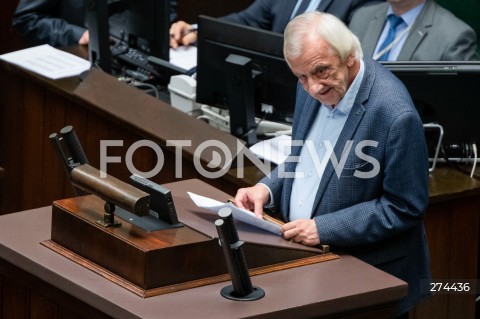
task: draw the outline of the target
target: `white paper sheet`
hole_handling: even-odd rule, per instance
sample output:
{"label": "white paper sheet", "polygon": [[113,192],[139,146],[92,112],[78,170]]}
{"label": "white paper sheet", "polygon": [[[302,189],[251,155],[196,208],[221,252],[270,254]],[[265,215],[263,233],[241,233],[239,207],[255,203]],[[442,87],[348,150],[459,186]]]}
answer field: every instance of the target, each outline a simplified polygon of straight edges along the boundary
{"label": "white paper sheet", "polygon": [[278,165],[283,162],[287,158],[290,153],[291,147],[291,136],[285,135],[281,135],[267,140],[261,141],[251,146],[250,149],[253,153],[261,159],[265,159],[269,161]]}
{"label": "white paper sheet", "polygon": [[26,69],[51,79],[57,79],[79,75],[83,72],[89,70],[91,65],[90,62],[77,56],[54,48],[48,45],[41,45],[1,55],[0,54],[0,59],[20,66]]}
{"label": "white paper sheet", "polygon": [[187,192],[190,197],[195,204],[199,207],[204,208],[213,212],[217,213],[222,208],[227,207],[232,209],[233,218],[241,221],[260,228],[281,236],[282,234],[281,230],[281,226],[258,218],[251,212],[237,207],[232,203],[223,203],[210,198],[199,195],[189,192]]}
{"label": "white paper sheet", "polygon": [[169,58],[169,62],[174,65],[182,68],[186,70],[189,70],[197,65],[197,46],[181,46],[175,49],[170,49]]}

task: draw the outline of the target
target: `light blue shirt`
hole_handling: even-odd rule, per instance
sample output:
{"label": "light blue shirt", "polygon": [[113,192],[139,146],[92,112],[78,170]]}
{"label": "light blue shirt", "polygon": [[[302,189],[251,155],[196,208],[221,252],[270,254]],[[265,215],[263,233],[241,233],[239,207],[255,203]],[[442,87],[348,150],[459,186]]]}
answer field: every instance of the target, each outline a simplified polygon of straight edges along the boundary
{"label": "light blue shirt", "polygon": [[363,78],[364,72],[364,62],[360,60],[360,68],[358,73],[345,95],[335,107],[328,106],[321,104],[319,111],[308,133],[307,137],[300,154],[299,162],[297,163],[290,201],[290,220],[294,220],[302,218],[307,219],[311,219],[313,205],[322,176],[331,154],[347,120],[353,105]]}
{"label": "light blue shirt", "polygon": [[[310,3],[305,12],[307,12],[316,11],[316,10],[321,2],[321,0],[311,0]],[[297,3],[294,9],[290,18],[290,20],[294,18],[292,17],[295,17],[296,13],[297,12],[302,1],[302,0],[297,0]],[[308,0],[303,0],[305,1],[307,1]]]}
{"label": "light blue shirt", "polygon": [[[424,2],[419,5],[413,8],[401,15],[403,22],[396,28],[395,33],[395,39],[399,36],[403,34],[399,41],[394,44],[391,49],[388,56],[388,61],[396,61],[405,42],[408,35],[408,31],[404,32],[407,28],[411,28],[420,12],[426,3]],[[377,54],[381,45],[384,41],[387,36],[390,26],[390,22],[387,20],[382,33],[377,43],[376,50],[375,48],[374,56]],[[387,16],[394,13],[390,5],[387,11]]]}

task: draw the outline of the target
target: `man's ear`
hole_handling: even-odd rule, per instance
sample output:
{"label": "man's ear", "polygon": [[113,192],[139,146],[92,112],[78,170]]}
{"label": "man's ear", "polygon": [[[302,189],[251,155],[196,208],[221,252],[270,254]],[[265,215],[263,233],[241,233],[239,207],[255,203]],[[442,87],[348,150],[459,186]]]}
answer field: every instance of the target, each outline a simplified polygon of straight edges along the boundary
{"label": "man's ear", "polygon": [[355,54],[352,52],[347,58],[346,63],[348,68],[350,68],[354,65],[355,61]]}

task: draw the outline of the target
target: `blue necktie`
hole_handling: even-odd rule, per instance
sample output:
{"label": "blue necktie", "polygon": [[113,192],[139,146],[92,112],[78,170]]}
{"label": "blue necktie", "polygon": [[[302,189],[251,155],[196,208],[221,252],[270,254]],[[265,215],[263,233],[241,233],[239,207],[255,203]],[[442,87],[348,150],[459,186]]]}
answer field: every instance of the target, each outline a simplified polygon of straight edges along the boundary
{"label": "blue necktie", "polygon": [[295,17],[305,12],[307,8],[310,3],[310,0],[301,0],[301,3],[299,7],[294,16]]}
{"label": "blue necktie", "polygon": [[[390,14],[387,19],[389,20],[390,24],[389,30],[387,36],[382,44],[379,49],[378,52],[380,52],[392,42],[395,38],[395,31],[398,26],[403,22],[403,19],[393,14]],[[382,56],[377,59],[377,61],[387,61],[390,50],[386,51]]]}

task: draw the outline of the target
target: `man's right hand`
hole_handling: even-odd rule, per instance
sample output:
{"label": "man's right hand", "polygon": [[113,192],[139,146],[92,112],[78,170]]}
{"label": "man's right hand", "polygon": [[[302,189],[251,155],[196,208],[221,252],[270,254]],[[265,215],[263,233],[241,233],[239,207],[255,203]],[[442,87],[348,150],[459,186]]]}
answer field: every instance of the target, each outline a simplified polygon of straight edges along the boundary
{"label": "man's right hand", "polygon": [[78,43],[81,45],[88,45],[89,43],[89,33],[87,29],[82,35],[81,38],[80,38]]}
{"label": "man's right hand", "polygon": [[179,21],[172,24],[170,30],[170,47],[174,49],[181,45],[187,46],[197,41],[197,35],[196,31],[192,32],[192,25],[187,23],[184,21]]}
{"label": "man's right hand", "polygon": [[264,205],[268,202],[270,195],[269,189],[264,185],[259,184],[248,188],[242,188],[238,190],[236,195],[234,199],[234,203],[237,207],[245,209],[253,212],[259,218],[263,218],[263,211]]}

